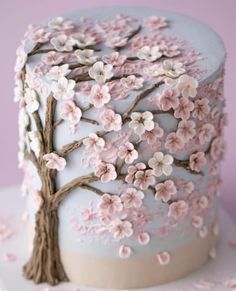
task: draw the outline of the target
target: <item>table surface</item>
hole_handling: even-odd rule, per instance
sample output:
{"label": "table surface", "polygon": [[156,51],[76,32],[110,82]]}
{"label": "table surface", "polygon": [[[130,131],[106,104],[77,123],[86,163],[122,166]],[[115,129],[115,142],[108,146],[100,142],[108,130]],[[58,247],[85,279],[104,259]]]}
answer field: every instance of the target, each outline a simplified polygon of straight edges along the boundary
{"label": "table surface", "polygon": [[[31,282],[27,281],[22,277],[21,272],[22,266],[26,260],[27,254],[27,242],[26,227],[25,223],[22,219],[22,214],[24,211],[24,201],[20,195],[19,188],[15,187],[0,189],[1,202],[0,207],[0,291],[101,291],[96,289],[75,286],[70,283],[51,288],[44,284],[39,285],[35,285]],[[208,290],[220,291],[229,290],[236,290],[236,226],[223,209],[221,212],[221,223],[222,227],[217,253],[216,259],[209,261],[203,268],[189,276],[181,280],[165,285],[157,287],[145,289],[138,289],[144,291],[185,291]],[[6,239],[1,238],[1,230],[5,224],[7,230],[11,230],[12,234]],[[233,284],[232,278],[235,280],[235,288],[227,288],[226,284],[230,279]]]}

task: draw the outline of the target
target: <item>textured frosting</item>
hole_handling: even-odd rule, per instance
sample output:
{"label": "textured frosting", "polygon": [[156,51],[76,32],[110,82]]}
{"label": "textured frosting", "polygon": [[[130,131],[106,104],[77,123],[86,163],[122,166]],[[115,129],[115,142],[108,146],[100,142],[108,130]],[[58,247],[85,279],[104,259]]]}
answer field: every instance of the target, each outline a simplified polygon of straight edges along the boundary
{"label": "textured frosting", "polygon": [[[218,188],[220,183],[218,164],[224,153],[223,128],[225,122],[223,88],[223,69],[225,58],[224,46],[214,31],[197,21],[185,16],[157,10],[125,8],[126,15],[120,14],[124,8],[98,8],[67,15],[68,20],[57,18],[39,27],[30,27],[22,44],[18,51],[16,99],[20,101],[20,164],[25,170],[23,189],[27,194],[31,222],[34,223],[35,212],[42,209],[56,210],[59,205],[59,244],[61,251],[83,255],[123,259],[144,256],[156,256],[161,266],[171,264],[171,253],[176,249],[217,231],[216,213]],[[41,181],[45,178],[45,171],[55,183],[55,190],[49,194],[40,188],[48,184]]]}

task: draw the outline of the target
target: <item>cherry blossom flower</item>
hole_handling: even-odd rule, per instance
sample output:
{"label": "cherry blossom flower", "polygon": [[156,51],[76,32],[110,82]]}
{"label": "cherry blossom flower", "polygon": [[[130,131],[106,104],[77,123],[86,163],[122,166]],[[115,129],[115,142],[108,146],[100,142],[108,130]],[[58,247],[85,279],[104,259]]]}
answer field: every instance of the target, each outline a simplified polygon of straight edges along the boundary
{"label": "cherry blossom flower", "polygon": [[118,156],[122,159],[124,159],[126,164],[130,164],[133,163],[134,160],[138,158],[138,153],[135,149],[133,144],[129,142],[124,143],[126,144],[120,146],[118,152]]}
{"label": "cherry blossom flower", "polygon": [[178,129],[176,133],[183,141],[187,143],[188,142],[196,135],[196,125],[194,121],[190,120],[181,120],[178,125]]}
{"label": "cherry blossom flower", "polygon": [[147,245],[150,241],[150,235],[146,232],[141,232],[143,233],[139,233],[138,236],[138,241],[140,245]]}
{"label": "cherry blossom flower", "polygon": [[50,40],[51,43],[56,50],[60,52],[67,51],[69,51],[68,52],[73,50],[73,46],[75,45],[75,41],[70,37],[65,35],[66,34],[61,34],[61,35],[54,37]]}
{"label": "cherry blossom flower", "polygon": [[137,53],[137,57],[142,60],[147,60],[145,61],[153,62],[160,58],[162,55],[162,53],[160,51],[158,46],[151,47],[147,46],[143,46]]}
{"label": "cherry blossom flower", "polygon": [[110,101],[111,97],[110,93],[109,92],[109,87],[106,85],[102,85],[97,84],[93,85],[91,90],[90,99],[91,104],[93,104],[95,108],[100,108],[102,107]]}
{"label": "cherry blossom flower", "polygon": [[62,119],[67,120],[75,124],[79,122],[81,118],[82,114],[81,109],[77,106],[76,105],[73,101],[69,100],[64,102],[63,103],[61,109],[60,115]]}
{"label": "cherry blossom flower", "polygon": [[37,27],[39,28],[34,29],[31,34],[31,40],[35,42],[36,43],[45,43],[49,41],[51,34],[51,33],[47,31],[43,28],[41,27]]}
{"label": "cherry blossom flower", "polygon": [[43,159],[47,162],[46,164],[47,168],[52,169],[57,169],[55,170],[60,171],[64,170],[64,169],[66,165],[66,160],[63,158],[58,156],[58,155],[54,153],[44,154]]}
{"label": "cherry blossom flower", "polygon": [[195,188],[195,186],[193,182],[187,182],[187,183],[183,185],[183,190],[187,192],[189,194],[191,194]]}
{"label": "cherry blossom flower", "polygon": [[192,225],[193,227],[198,229],[202,228],[204,221],[202,217],[198,215],[194,215],[196,216],[193,216],[192,221]]}
{"label": "cherry blossom flower", "polygon": [[169,205],[168,217],[171,217],[178,221],[182,219],[187,215],[189,208],[188,204],[183,200],[179,200],[179,201],[171,203],[170,207]]}
{"label": "cherry blossom flower", "polygon": [[123,245],[121,245],[119,249],[119,254],[120,258],[125,259],[129,258],[132,254],[132,250],[129,246]]}
{"label": "cherry blossom flower", "polygon": [[89,69],[89,76],[93,79],[95,79],[98,83],[102,84],[106,82],[104,81],[111,79],[113,75],[112,69],[113,71],[113,66],[109,64],[108,65],[104,65],[104,63],[100,61],[94,64],[92,68]]}
{"label": "cherry blossom flower", "polygon": [[94,133],[90,133],[87,138],[86,137],[83,141],[84,146],[85,144],[86,149],[92,150],[96,152],[97,152],[101,151],[104,147],[105,146],[105,142],[103,138],[99,137],[98,135]]}
{"label": "cherry blossom flower", "polygon": [[199,235],[202,239],[207,237],[208,232],[208,228],[205,226],[203,226],[199,231],[198,233]]}
{"label": "cherry blossom flower", "polygon": [[211,145],[210,154],[213,160],[216,161],[222,160],[224,156],[225,148],[225,144],[223,139],[221,136],[214,139]]}
{"label": "cherry blossom flower", "polygon": [[101,162],[101,163],[96,166],[95,171],[95,175],[100,178],[103,183],[107,183],[108,182],[116,179],[117,178],[117,174],[115,168],[113,164]]}
{"label": "cherry blossom flower", "polygon": [[203,152],[199,152],[192,154],[189,159],[189,165],[191,170],[198,172],[200,172],[206,163],[207,161],[205,157],[205,153]]}
{"label": "cherry blossom flower", "polygon": [[181,52],[178,46],[176,45],[168,45],[164,43],[161,43],[159,46],[161,53],[165,56],[170,58],[175,57],[179,55],[180,55]]}
{"label": "cherry blossom flower", "polygon": [[123,47],[127,44],[128,40],[128,38],[127,37],[123,37],[116,35],[112,36],[114,35],[109,35],[105,43],[106,46],[112,48],[119,48]]}
{"label": "cherry blossom flower", "polygon": [[63,55],[57,52],[53,51],[43,54],[42,59],[41,57],[42,62],[46,64],[47,65],[56,65],[60,64],[63,60]]}
{"label": "cherry blossom flower", "polygon": [[122,119],[120,114],[116,114],[112,109],[105,109],[100,115],[100,119],[103,126],[104,130],[109,131],[115,130],[113,131],[118,131],[121,129],[122,125]]}
{"label": "cherry blossom flower", "polygon": [[202,198],[201,196],[198,203],[200,208],[202,209],[206,209],[209,204],[209,200],[206,196],[202,196]]}
{"label": "cherry blossom flower", "polygon": [[185,120],[189,119],[190,115],[190,112],[193,111],[194,107],[193,101],[192,103],[188,98],[182,97],[179,100],[179,104],[177,108],[175,108],[174,115],[176,118],[180,118],[184,120]]}
{"label": "cherry blossom flower", "polygon": [[40,105],[39,103],[37,94],[35,90],[34,89],[26,88],[24,97],[24,101],[26,105],[26,108],[29,113],[32,113],[38,110]]}
{"label": "cherry blossom flower", "polygon": [[77,34],[73,34],[73,36],[72,36],[74,41],[77,47],[82,48],[82,49],[96,44],[96,41],[94,37],[88,34],[80,33],[75,33]]}
{"label": "cherry blossom flower", "polygon": [[146,131],[140,136],[141,140],[143,140],[147,142],[149,144],[155,144],[158,140],[158,138],[161,138],[163,136],[164,132],[164,130],[157,124],[159,123],[155,123],[155,124],[154,128],[150,131]]}
{"label": "cherry blossom flower", "polygon": [[122,78],[120,81],[122,85],[125,89],[132,90],[138,90],[142,88],[143,86],[144,79],[140,77],[136,77],[135,75],[131,75],[125,78]]}
{"label": "cherry blossom flower", "polygon": [[63,64],[65,65],[57,66],[53,66],[46,75],[46,76],[49,80],[53,80],[58,81],[60,78],[65,76],[68,75],[71,71],[68,64]]}
{"label": "cherry blossom flower", "polygon": [[232,279],[227,280],[224,284],[225,287],[230,289],[235,290],[236,288],[236,278],[232,278]]}
{"label": "cherry blossom flower", "polygon": [[30,146],[34,153],[35,153],[36,157],[38,157],[40,152],[41,146],[41,137],[38,131],[30,131],[29,133],[28,131],[28,135],[30,140]]}
{"label": "cherry blossom flower", "polygon": [[179,91],[175,89],[167,89],[165,90],[159,94],[158,93],[159,99],[159,106],[161,110],[166,111],[170,110],[171,108],[176,109],[179,105]]}
{"label": "cherry blossom flower", "polygon": [[163,28],[167,27],[168,25],[168,24],[165,17],[153,16],[151,16],[147,18],[144,21],[144,25],[150,29],[154,30],[157,29],[157,30]]}
{"label": "cherry blossom flower", "polygon": [[142,200],[144,199],[144,193],[141,191],[136,190],[135,188],[129,188],[125,190],[125,191],[121,196],[121,200],[123,201],[125,209],[126,208],[132,208],[132,207],[136,208],[140,208],[142,204]]}
{"label": "cherry blossom flower", "polygon": [[74,52],[74,53],[77,58],[77,59],[80,64],[87,65],[87,66],[92,64],[96,62],[97,60],[97,56],[94,55],[94,50],[90,49],[86,49],[82,50],[79,49]]}
{"label": "cherry blossom flower", "polygon": [[151,131],[154,127],[155,124],[153,120],[153,115],[150,111],[146,111],[142,113],[140,112],[133,112],[131,115],[131,122],[129,123],[129,127],[133,129],[135,133],[139,135],[140,136],[146,131]]}
{"label": "cherry blossom flower", "polygon": [[22,46],[18,47],[18,48],[16,52],[16,56],[17,55],[15,67],[14,69],[16,73],[21,71],[22,69],[25,65],[28,58],[28,56],[26,52],[25,52],[23,47]]}
{"label": "cherry blossom flower", "polygon": [[121,200],[119,196],[117,195],[112,195],[105,193],[106,194],[102,195],[100,204],[99,205],[99,209],[103,212],[107,212],[112,214],[117,212],[121,212],[123,209],[123,205]]}
{"label": "cherry blossom flower", "polygon": [[141,188],[139,189],[146,190],[150,185],[154,185],[155,184],[155,180],[154,173],[152,170],[139,170],[135,173],[135,177],[134,184],[135,186]]}
{"label": "cherry blossom flower", "polygon": [[74,80],[68,80],[67,78],[63,77],[61,77],[56,83],[56,81],[52,83],[51,88],[51,89],[54,94],[55,95],[53,95],[56,100],[61,101],[68,100],[73,98],[75,93],[74,88],[76,84]]}
{"label": "cherry blossom flower", "polygon": [[64,19],[65,18],[58,16],[60,17],[56,17],[49,21],[48,26],[52,29],[60,32],[64,30],[69,30],[74,28],[74,23],[73,25],[72,21]]}
{"label": "cherry blossom flower", "polygon": [[174,132],[167,134],[165,145],[165,148],[169,150],[170,153],[174,153],[180,150],[184,147],[184,141],[181,136]]}
{"label": "cherry blossom flower", "polygon": [[209,101],[209,99],[207,98],[202,98],[195,101],[194,106],[193,117],[198,118],[196,119],[202,120],[209,114],[210,110],[210,106],[208,105]]}
{"label": "cherry blossom flower", "polygon": [[155,177],[159,177],[164,174],[166,176],[167,176],[171,175],[173,168],[172,170],[172,165],[174,160],[172,156],[168,154],[166,155],[165,155],[161,152],[156,152],[150,160],[149,158],[148,165],[153,169]]}
{"label": "cherry blossom flower", "polygon": [[173,181],[171,180],[166,180],[165,182],[157,184],[155,188],[156,191],[155,195],[155,199],[157,200],[161,200],[165,202],[168,202],[171,198],[171,197],[177,193],[177,190],[175,185]]}
{"label": "cherry blossom flower", "polygon": [[119,52],[112,52],[110,55],[106,55],[102,57],[103,62],[107,63],[105,64],[110,64],[114,66],[122,66],[125,62],[127,58],[128,57],[124,55],[120,55]]}
{"label": "cherry blossom flower", "polygon": [[187,71],[185,69],[183,63],[178,62],[170,60],[165,60],[162,64],[160,70],[159,68],[159,73],[162,75],[166,75],[168,77],[172,78],[176,78],[180,76],[181,75]]}
{"label": "cherry blossom flower", "polygon": [[179,90],[183,97],[187,98],[189,97],[193,98],[195,97],[197,93],[198,81],[194,78],[188,75],[184,74],[185,75],[180,76],[177,82],[177,89]]}
{"label": "cherry blossom flower", "polygon": [[132,184],[135,178],[135,173],[136,175],[137,171],[146,169],[146,165],[143,163],[137,163],[137,164],[133,166],[133,165],[128,167],[128,173],[126,177],[125,176],[125,181],[130,184]]}
{"label": "cherry blossom flower", "polygon": [[163,251],[164,252],[160,252],[157,254],[157,258],[160,264],[160,265],[165,266],[169,264],[171,259],[169,252]]}
{"label": "cherry blossom flower", "polygon": [[200,130],[198,134],[198,138],[201,145],[203,145],[209,142],[212,138],[215,133],[215,128],[212,124],[208,123],[206,124],[204,124],[200,129]]}
{"label": "cherry blossom flower", "polygon": [[112,221],[109,227],[111,233],[113,233],[113,237],[117,240],[120,240],[126,237],[128,237],[132,236],[133,232],[133,228],[131,223],[130,222],[125,220],[123,221],[119,219],[115,219],[117,220]]}

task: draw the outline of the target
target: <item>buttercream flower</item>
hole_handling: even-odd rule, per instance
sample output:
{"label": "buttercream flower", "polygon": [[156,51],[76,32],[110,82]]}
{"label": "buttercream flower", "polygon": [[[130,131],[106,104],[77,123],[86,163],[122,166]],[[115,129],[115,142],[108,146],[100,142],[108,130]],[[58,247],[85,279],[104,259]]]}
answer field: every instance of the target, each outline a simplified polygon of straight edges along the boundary
{"label": "buttercream flower", "polygon": [[115,219],[117,220],[112,221],[109,228],[111,233],[113,233],[113,237],[117,240],[120,240],[126,237],[128,237],[132,236],[133,232],[133,228],[131,223],[130,222],[125,220],[123,221],[119,219]]}
{"label": "buttercream flower", "polygon": [[171,203],[170,207],[169,205],[168,217],[171,217],[178,221],[182,219],[187,215],[189,208],[188,204],[183,200],[179,200],[179,201]]}
{"label": "buttercream flower", "polygon": [[143,202],[142,201],[144,198],[144,193],[141,191],[139,191],[134,188],[129,188],[125,190],[125,191],[121,196],[121,200],[123,201],[125,209],[126,208],[132,208],[132,207],[136,208],[140,208]]}
{"label": "buttercream flower", "polygon": [[115,168],[113,164],[101,162],[101,163],[96,166],[95,171],[95,175],[100,178],[103,183],[107,183],[108,182],[116,179],[117,175]]}
{"label": "buttercream flower", "polygon": [[125,62],[127,58],[128,57],[124,55],[120,55],[119,52],[112,52],[110,55],[106,55],[102,57],[103,62],[107,63],[105,64],[110,64],[114,66],[122,66]]}
{"label": "buttercream flower", "polygon": [[56,83],[56,81],[52,83],[51,88],[51,89],[54,94],[55,95],[53,95],[56,100],[61,101],[68,100],[73,98],[75,93],[74,88],[76,84],[74,80],[68,80],[67,78],[63,77],[61,77]]}
{"label": "buttercream flower", "polygon": [[191,194],[195,188],[195,186],[193,182],[187,182],[187,183],[183,185],[183,190],[187,192],[189,194]]}
{"label": "buttercream flower", "polygon": [[22,46],[18,47],[18,48],[16,52],[17,57],[16,60],[15,69],[14,67],[15,72],[20,72],[25,65],[28,57],[27,53],[25,52]]}
{"label": "buttercream flower", "polygon": [[120,48],[126,45],[128,41],[128,38],[126,37],[122,37],[117,35],[111,36],[113,35],[109,36],[108,37],[105,43],[106,46],[112,48]]}
{"label": "buttercream flower", "polygon": [[56,50],[60,52],[64,51],[68,51],[68,52],[73,50],[73,46],[75,45],[75,42],[71,37],[64,34],[61,34],[61,35],[54,37],[50,40],[50,41],[52,45]]}
{"label": "buttercream flower", "polygon": [[139,233],[137,239],[138,237],[138,241],[140,245],[147,245],[150,241],[150,235],[146,232],[141,232],[143,233]]}
{"label": "buttercream flower", "polygon": [[153,157],[149,159],[148,164],[153,170],[156,177],[159,177],[164,174],[166,176],[170,176],[172,172],[172,165],[174,160],[172,156],[168,154],[166,155],[165,155],[161,152],[156,152]]}
{"label": "buttercream flower", "polygon": [[96,152],[98,152],[102,150],[105,146],[105,142],[103,138],[99,137],[98,135],[94,133],[90,133],[87,138],[86,137],[83,141],[83,145],[84,144],[86,148],[90,150],[90,149]]}
{"label": "buttercream flower", "polygon": [[64,19],[65,18],[58,16],[60,17],[56,17],[49,21],[48,26],[54,30],[61,32],[63,30],[69,30],[74,28],[74,25],[72,21]]}
{"label": "buttercream flower", "polygon": [[151,47],[147,46],[143,46],[137,53],[137,57],[142,60],[145,60],[151,62],[155,61],[161,57],[162,55],[162,53],[160,51],[158,46]]}
{"label": "buttercream flower", "polygon": [[71,122],[76,124],[77,123],[80,121],[82,114],[81,110],[74,102],[74,101],[69,100],[62,103],[61,110],[60,115],[62,119],[67,120]]}
{"label": "buttercream flower", "polygon": [[65,65],[57,66],[53,66],[46,75],[46,77],[50,80],[54,80],[56,81],[60,79],[60,78],[65,76],[69,74],[71,71],[68,64],[63,64]]}
{"label": "buttercream flower", "polygon": [[158,101],[160,109],[164,111],[167,111],[173,108],[174,109],[178,107],[179,103],[179,91],[175,89],[167,89],[165,90],[159,94],[158,93],[159,99]]}
{"label": "buttercream flower", "polygon": [[37,27],[39,28],[34,29],[31,34],[31,40],[35,42],[36,43],[45,43],[49,41],[51,34],[51,33],[47,31],[43,28],[41,27]]}
{"label": "buttercream flower", "polygon": [[96,80],[96,81],[101,84],[106,82],[104,81],[111,79],[113,75],[112,69],[113,71],[113,66],[109,64],[108,65],[104,65],[104,63],[100,61],[94,64],[92,68],[89,69],[89,75],[91,78]]}
{"label": "buttercream flower", "polygon": [[122,125],[122,119],[120,114],[116,114],[112,109],[105,109],[100,115],[100,119],[103,126],[104,130],[109,131],[115,130],[113,131],[118,131],[121,129]]}
{"label": "buttercream flower", "polygon": [[190,169],[197,172],[200,172],[206,163],[207,161],[205,155],[205,153],[203,152],[199,152],[195,153],[190,156],[189,163]]}
{"label": "buttercream flower", "polygon": [[75,33],[77,34],[73,34],[73,36],[72,36],[75,43],[79,48],[85,48],[93,45],[96,44],[96,41],[94,37],[90,35],[82,33]]}
{"label": "buttercream flower", "polygon": [[181,52],[178,46],[176,45],[168,45],[164,43],[161,43],[159,47],[160,47],[160,50],[164,56],[171,58],[180,55]]}
{"label": "buttercream flower", "polygon": [[157,254],[157,258],[161,266],[165,266],[169,264],[171,259],[169,252],[163,251],[164,252],[160,252]]}
{"label": "buttercream flower", "polygon": [[138,90],[142,88],[143,86],[144,79],[140,77],[136,77],[135,75],[131,75],[125,78],[122,78],[120,81],[122,85],[125,89],[132,90]]}
{"label": "buttercream flower", "polygon": [[210,142],[210,141],[215,133],[215,128],[212,124],[208,123],[206,124],[204,124],[200,129],[198,134],[198,138],[201,145],[203,145],[209,142]]}
{"label": "buttercream flower", "polygon": [[56,65],[60,64],[63,60],[63,55],[57,52],[53,51],[52,51],[50,52],[49,52],[45,54],[43,54],[42,59],[41,57],[43,63],[47,64],[48,65]]}
{"label": "buttercream flower", "polygon": [[36,157],[38,157],[40,152],[41,146],[41,137],[39,133],[37,132],[39,131],[30,131],[29,133],[28,131],[28,135],[30,140],[30,146],[34,153],[35,153]]}
{"label": "buttercream flower", "polygon": [[180,118],[184,120],[185,120],[189,119],[190,115],[190,112],[193,111],[194,107],[193,101],[192,103],[188,98],[182,97],[179,100],[179,105],[175,108],[174,115],[176,118]]}
{"label": "buttercream flower", "polygon": [[121,157],[119,158],[124,159],[126,164],[131,164],[134,160],[138,158],[138,153],[135,149],[133,144],[129,142],[126,142],[126,143],[120,146],[117,155],[118,153],[118,157]]}
{"label": "buttercream flower", "polygon": [[26,88],[24,97],[24,101],[26,105],[26,108],[28,112],[32,113],[38,110],[40,105],[38,99],[36,91],[34,89]]}
{"label": "buttercream flower", "polygon": [[178,125],[178,129],[176,133],[183,141],[187,143],[188,142],[196,135],[196,125],[194,121],[190,120],[181,120]]}
{"label": "buttercream flower", "polygon": [[202,217],[198,215],[194,215],[196,216],[193,216],[192,221],[192,226],[195,228],[200,229],[203,225],[204,221]]}
{"label": "buttercream flower", "polygon": [[160,67],[159,71],[161,75],[166,75],[168,77],[172,78],[176,78],[183,74],[186,71],[184,67],[183,63],[178,62],[170,60],[165,60],[161,66],[161,69]]}
{"label": "buttercream flower", "polygon": [[142,170],[146,169],[146,165],[143,163],[138,163],[135,165],[129,166],[128,169],[128,173],[126,177],[125,176],[125,181],[130,184],[132,184],[134,180],[136,172],[140,170]]}
{"label": "buttercream flower", "polygon": [[165,17],[153,16],[151,16],[147,18],[144,21],[144,25],[150,29],[152,29],[152,30],[164,28],[168,26],[168,24]]}
{"label": "buttercream flower", "polygon": [[214,161],[222,160],[224,156],[225,149],[225,145],[224,141],[222,137],[218,137],[214,139],[211,146],[210,153],[211,156]]}
{"label": "buttercream flower", "polygon": [[173,181],[171,180],[166,180],[165,182],[157,184],[155,188],[156,192],[155,193],[155,199],[157,200],[161,200],[165,202],[168,202],[171,198],[171,197],[177,193],[177,190],[175,185]]}
{"label": "buttercream flower", "polygon": [[150,186],[155,184],[155,180],[154,173],[152,170],[140,170],[135,173],[135,177],[134,184],[135,186],[141,188],[139,189],[145,190]]}
{"label": "buttercream flower", "polygon": [[111,195],[106,193],[104,194],[103,194],[101,198],[101,202],[99,204],[99,209],[103,212],[107,212],[112,214],[117,212],[121,212],[123,209],[123,205],[121,200],[119,196],[117,195]]}
{"label": "buttercream flower", "polygon": [[74,53],[77,58],[78,62],[81,64],[86,65],[90,65],[96,62],[97,58],[96,54],[95,56],[94,54],[94,50],[90,49],[86,49],[82,50],[79,49],[74,52]]}
{"label": "buttercream flower", "polygon": [[146,131],[140,136],[141,140],[143,140],[147,142],[149,144],[155,144],[158,140],[158,139],[162,137],[164,133],[163,129],[157,124],[159,123],[155,123],[155,127],[150,131]]}
{"label": "buttercream flower", "polygon": [[165,143],[165,148],[169,150],[170,153],[175,153],[182,149],[184,146],[184,142],[182,138],[177,133],[173,132],[167,135]]}
{"label": "buttercream flower", "polygon": [[119,254],[120,258],[125,259],[129,258],[132,254],[132,250],[129,246],[123,245],[121,245],[119,249]]}
{"label": "buttercream flower", "polygon": [[47,168],[52,169],[57,169],[55,170],[60,171],[64,170],[64,169],[66,165],[66,160],[63,158],[58,156],[58,155],[54,153],[44,154],[43,158],[46,162],[46,164]]}
{"label": "buttercream flower", "polygon": [[180,76],[177,83],[177,89],[179,90],[183,97],[187,98],[189,97],[193,98],[195,97],[197,93],[198,81],[194,78],[188,75],[184,74],[185,75]]}
{"label": "buttercream flower", "polygon": [[111,97],[111,96],[109,92],[109,87],[106,85],[102,85],[96,84],[92,86],[90,97],[90,101],[94,106],[96,108],[100,108],[102,107],[110,101]]}
{"label": "buttercream flower", "polygon": [[208,98],[202,98],[195,101],[194,106],[193,117],[198,118],[196,119],[202,120],[208,115],[210,111],[209,100]]}
{"label": "buttercream flower", "polygon": [[149,131],[153,129],[155,124],[154,125],[153,116],[152,112],[146,111],[142,113],[140,112],[133,112],[131,115],[131,122],[129,123],[129,127],[133,129],[136,134],[141,135],[146,131]]}

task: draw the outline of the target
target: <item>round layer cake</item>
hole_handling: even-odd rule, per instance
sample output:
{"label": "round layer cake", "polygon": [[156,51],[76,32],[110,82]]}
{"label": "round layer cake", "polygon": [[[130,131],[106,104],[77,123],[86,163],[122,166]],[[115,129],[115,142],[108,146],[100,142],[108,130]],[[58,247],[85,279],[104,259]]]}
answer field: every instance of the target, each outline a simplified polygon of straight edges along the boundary
{"label": "round layer cake", "polygon": [[38,26],[30,26],[17,52],[16,75],[16,100],[20,103],[19,125],[20,129],[19,146],[19,162],[25,174],[22,190],[26,194],[31,251],[29,260],[24,267],[24,276],[36,283],[47,282],[52,285],[68,280],[83,285],[113,289],[142,288],[165,283],[187,275],[207,261],[209,256],[214,257],[216,238],[218,234],[217,213],[217,199],[220,182],[219,163],[224,153],[223,128],[225,124],[223,85],[225,54],[224,45],[216,33],[201,23],[183,15],[151,9],[114,7],[83,10],[61,17],[57,17]]}

